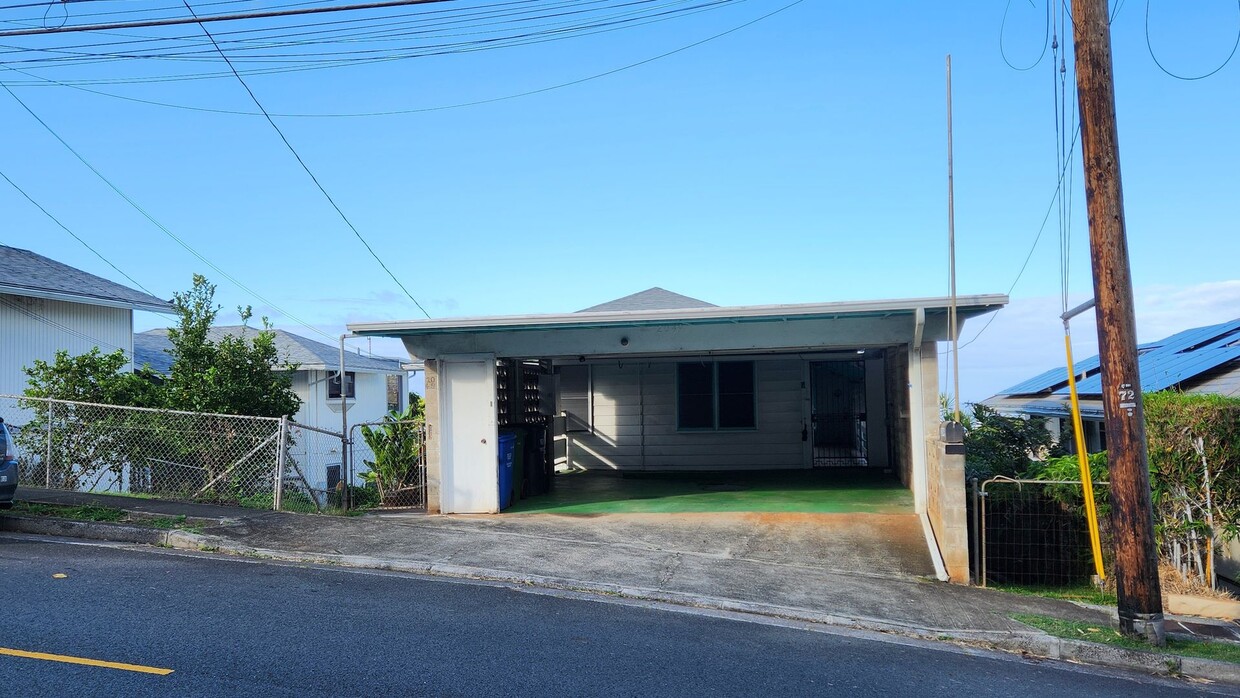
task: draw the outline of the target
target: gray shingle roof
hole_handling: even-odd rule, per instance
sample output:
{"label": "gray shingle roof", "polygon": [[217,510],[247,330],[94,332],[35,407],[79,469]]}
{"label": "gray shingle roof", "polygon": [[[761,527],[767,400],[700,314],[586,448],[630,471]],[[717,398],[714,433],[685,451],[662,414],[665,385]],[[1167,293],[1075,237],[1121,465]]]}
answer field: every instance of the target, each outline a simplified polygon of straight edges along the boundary
{"label": "gray shingle roof", "polygon": [[[274,332],[277,351],[282,359],[299,366],[299,370],[331,370],[339,368],[339,347],[308,339],[277,328]],[[159,373],[167,374],[171,366],[171,358],[166,351],[171,348],[166,329],[154,329],[134,335],[135,366],[146,364]],[[345,354],[346,371],[403,373],[400,360],[381,357],[362,356],[348,349]],[[236,336],[243,332],[256,333],[257,328],[238,326],[212,327],[209,337],[215,341],[224,336]]]}
{"label": "gray shingle roof", "polygon": [[606,312],[629,311],[662,310],[675,310],[691,308],[699,308],[718,307],[713,304],[669,291],[659,287],[654,287],[649,289],[581,310],[576,312]]}
{"label": "gray shingle roof", "polygon": [[0,245],[0,292],[9,294],[166,313],[172,313],[170,302],[69,266],[27,250]]}

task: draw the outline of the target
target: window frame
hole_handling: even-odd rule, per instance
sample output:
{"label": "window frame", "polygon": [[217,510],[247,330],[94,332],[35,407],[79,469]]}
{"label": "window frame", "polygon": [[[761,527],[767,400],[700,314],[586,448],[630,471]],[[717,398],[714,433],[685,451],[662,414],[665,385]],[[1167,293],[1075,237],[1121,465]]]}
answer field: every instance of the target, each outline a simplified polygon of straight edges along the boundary
{"label": "window frame", "polygon": [[[341,385],[339,370],[328,371],[327,384],[327,400],[337,400],[341,399],[342,388],[336,387]],[[345,387],[343,389],[345,400],[356,400],[356,371],[345,371],[344,378]],[[334,388],[336,393],[332,395]]]}
{"label": "window frame", "polygon": [[[757,362],[751,359],[722,360],[712,359],[707,361],[677,361],[675,375],[676,400],[675,404],[676,418],[676,431],[685,433],[706,432],[749,432],[758,430],[758,395]],[[720,363],[745,363],[749,365],[752,382],[752,389],[750,393],[752,408],[752,423],[748,426],[725,427],[720,425],[720,408],[719,367]],[[700,366],[706,364],[710,364],[712,426],[683,426],[681,422],[681,384],[680,373],[682,365]]]}

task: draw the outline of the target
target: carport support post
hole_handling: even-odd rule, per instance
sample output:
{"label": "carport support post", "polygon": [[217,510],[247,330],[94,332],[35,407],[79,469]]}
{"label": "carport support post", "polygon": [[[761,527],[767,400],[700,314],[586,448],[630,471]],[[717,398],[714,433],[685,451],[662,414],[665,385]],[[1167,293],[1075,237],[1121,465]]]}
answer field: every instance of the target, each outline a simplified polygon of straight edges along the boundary
{"label": "carport support post", "polygon": [[427,359],[424,363],[424,413],[425,435],[424,490],[425,506],[427,514],[437,514],[441,512],[441,485],[442,479],[440,425],[441,418],[439,373],[441,364],[437,360]]}
{"label": "carport support post", "polygon": [[1071,7],[1074,31],[1075,64],[1094,289],[1097,306],[1097,325],[1104,408],[1108,442],[1117,590],[1120,627],[1125,634],[1140,636],[1161,647],[1166,641],[1154,531],[1142,394],[1138,368],[1131,272],[1127,248],[1119,158],[1108,0],[1074,0]]}

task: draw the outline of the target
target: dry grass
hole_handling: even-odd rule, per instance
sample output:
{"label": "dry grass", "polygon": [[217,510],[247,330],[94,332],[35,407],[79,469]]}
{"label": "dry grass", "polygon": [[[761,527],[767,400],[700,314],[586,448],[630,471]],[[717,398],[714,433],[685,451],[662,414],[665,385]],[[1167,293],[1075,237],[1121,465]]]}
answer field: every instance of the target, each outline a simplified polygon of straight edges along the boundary
{"label": "dry grass", "polygon": [[1172,565],[1162,561],[1159,566],[1161,587],[1163,594],[1182,594],[1218,600],[1236,600],[1235,596],[1221,589],[1212,589],[1196,577],[1186,578]]}

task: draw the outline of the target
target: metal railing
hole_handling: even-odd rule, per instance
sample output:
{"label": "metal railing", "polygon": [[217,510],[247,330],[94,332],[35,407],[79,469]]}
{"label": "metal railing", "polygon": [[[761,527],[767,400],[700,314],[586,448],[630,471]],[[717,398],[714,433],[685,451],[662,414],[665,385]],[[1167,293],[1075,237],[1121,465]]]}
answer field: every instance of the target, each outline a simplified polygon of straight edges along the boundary
{"label": "metal railing", "polygon": [[[971,551],[974,579],[979,585],[998,584],[1045,587],[1067,587],[1090,583],[1094,572],[1088,526],[1083,505],[1082,483],[1078,481],[1017,479],[998,477],[981,482],[972,480],[970,505]],[[1104,558],[1108,557],[1110,536],[1104,519],[1102,531]],[[1109,482],[1094,482],[1095,496],[1104,500]]]}

